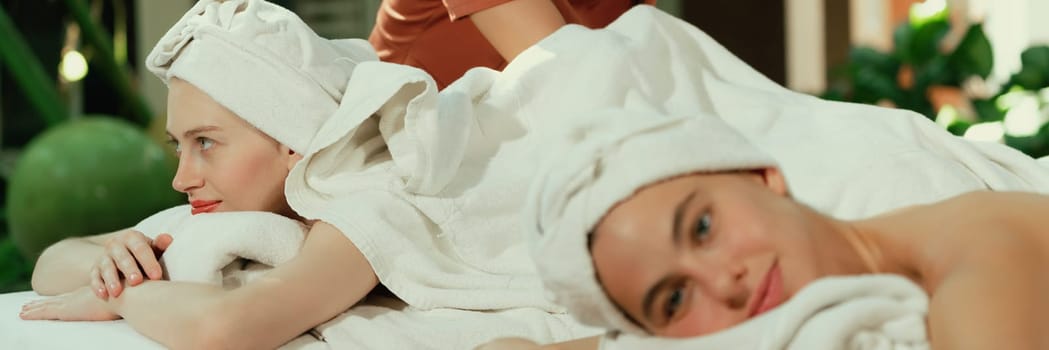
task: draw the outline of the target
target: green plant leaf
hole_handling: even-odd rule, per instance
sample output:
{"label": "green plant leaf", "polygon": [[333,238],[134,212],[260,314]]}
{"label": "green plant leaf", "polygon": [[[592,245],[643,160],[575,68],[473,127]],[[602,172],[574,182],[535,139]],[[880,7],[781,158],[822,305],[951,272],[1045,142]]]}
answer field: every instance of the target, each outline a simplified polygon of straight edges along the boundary
{"label": "green plant leaf", "polygon": [[14,25],[4,8],[0,5],[0,50],[0,66],[5,66],[15,82],[48,125],[56,125],[68,119],[68,112],[65,105],[53,80],[47,73],[24,38]]}
{"label": "green plant leaf", "polygon": [[883,74],[873,67],[861,65],[855,65],[853,71],[853,85],[854,83],[853,100],[856,102],[872,104],[884,99],[897,100],[899,88],[896,83],[895,77]]}
{"label": "green plant leaf", "polygon": [[968,122],[961,120],[957,120],[952,123],[946,127],[947,131],[955,135],[962,136],[972,124]]}
{"label": "green plant leaf", "polygon": [[917,65],[921,65],[925,64],[934,57],[939,54],[939,44],[949,31],[950,24],[945,21],[933,21],[922,26],[917,29],[911,43],[910,50],[912,54],[913,64]]}
{"label": "green plant leaf", "polygon": [[1049,73],[1049,46],[1042,45],[1040,46],[1033,46],[1023,51],[1021,55],[1021,61],[1024,67],[1030,67],[1042,72],[1046,72]]}
{"label": "green plant leaf", "polygon": [[1021,55],[1022,66],[1020,71],[1013,76],[1012,82],[1026,89],[1033,90],[1037,90],[1049,86],[1049,46],[1042,45],[1031,47],[1023,51]]}
{"label": "green plant leaf", "polygon": [[981,99],[975,99],[971,101],[977,116],[979,122],[989,122],[1004,120],[1004,112],[996,106],[995,100]]}
{"label": "green plant leaf", "polygon": [[918,91],[926,91],[930,86],[939,85],[957,85],[957,81],[952,81],[952,77],[947,57],[939,54],[936,54],[924,65],[915,68],[914,75],[914,84],[912,89]]}
{"label": "green plant leaf", "polygon": [[949,61],[952,70],[954,70],[958,81],[963,81],[971,76],[975,75],[985,79],[992,71],[994,63],[992,46],[982,28],[982,24],[975,24],[970,26],[963,38],[959,43],[955,50],[950,56]]}
{"label": "green plant leaf", "polygon": [[852,64],[856,65],[869,67],[887,76],[895,77],[899,69],[900,65],[900,60],[892,55],[880,52],[872,48],[866,47],[852,47],[849,52],[849,59]]}
{"label": "green plant leaf", "polygon": [[894,46],[893,54],[900,62],[910,63],[913,61],[911,51],[910,52],[911,42],[915,34],[915,29],[908,23],[903,23],[896,27],[893,34]]}
{"label": "green plant leaf", "polygon": [[909,89],[907,90],[903,90],[898,93],[898,98],[893,100],[898,108],[910,110],[924,115],[931,120],[935,120],[936,114],[931,103],[926,95],[926,90]]}
{"label": "green plant leaf", "polygon": [[1049,155],[1049,133],[1046,132],[1046,128],[1043,127],[1038,134],[1031,136],[1017,137],[1006,135],[1004,137],[1005,144],[1022,152],[1032,157],[1037,158],[1043,157]]}

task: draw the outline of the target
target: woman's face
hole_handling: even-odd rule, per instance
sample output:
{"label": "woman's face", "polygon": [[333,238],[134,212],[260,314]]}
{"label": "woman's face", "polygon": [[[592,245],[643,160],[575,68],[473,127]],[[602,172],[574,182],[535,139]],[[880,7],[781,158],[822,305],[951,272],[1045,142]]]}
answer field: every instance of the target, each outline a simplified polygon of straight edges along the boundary
{"label": "woman's face", "polygon": [[252,126],[218,103],[205,93],[187,82],[173,78],[169,83],[167,133],[174,146],[180,163],[172,184],[174,189],[186,194],[195,214],[210,212],[237,211],[266,211],[294,217],[294,212],[290,209],[283,192],[285,180],[291,168],[300,156]]}
{"label": "woman's face", "polygon": [[817,266],[813,236],[820,233],[822,225],[813,225],[800,214],[807,209],[790,199],[782,177],[774,168],[755,172],[688,175],[648,186],[612,209],[595,228],[591,249],[597,275],[609,297],[633,320],[654,335],[669,337],[689,337],[707,334],[736,325],[778,306],[806,284],[824,274]]}

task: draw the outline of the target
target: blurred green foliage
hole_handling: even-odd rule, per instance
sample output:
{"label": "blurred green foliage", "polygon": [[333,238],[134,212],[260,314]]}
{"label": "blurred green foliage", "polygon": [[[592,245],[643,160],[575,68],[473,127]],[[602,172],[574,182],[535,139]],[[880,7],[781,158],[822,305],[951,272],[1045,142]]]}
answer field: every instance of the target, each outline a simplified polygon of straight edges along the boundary
{"label": "blurred green foliage", "polygon": [[34,139],[22,154],[11,175],[6,199],[9,233],[21,253],[33,262],[46,247],[64,238],[109,232],[133,226],[140,220],[164,209],[179,205],[185,198],[171,188],[171,175],[175,170],[162,147],[149,138],[144,131],[124,120],[102,116],[89,116],[52,127]]}
{"label": "blurred green foliage", "polygon": [[980,23],[970,24],[961,38],[952,50],[945,50],[943,41],[951,29],[949,8],[934,13],[916,17],[913,9],[909,21],[898,26],[894,32],[894,46],[892,52],[883,52],[867,47],[855,47],[851,49],[846,63],[831,70],[828,89],[820,96],[827,99],[872,104],[889,104],[898,108],[913,110],[941,123],[948,131],[963,136],[972,124],[1002,122],[1005,130],[1003,142],[1033,157],[1049,155],[1049,92],[1049,46],[1030,47],[1021,54],[1022,67],[1000,87],[983,86],[984,94],[962,96],[968,106],[961,108],[954,106],[937,110],[934,105],[933,89],[951,87],[962,94],[973,88],[967,84],[974,82],[985,83],[994,66],[992,46]]}
{"label": "blurred green foliage", "polygon": [[[29,280],[35,258],[42,246],[68,236],[101,233],[130,226],[145,216],[177,203],[182,199],[169,187],[173,165],[156,144],[151,143],[144,128],[151,123],[153,115],[143,99],[134,89],[126,62],[115,57],[112,41],[106,27],[99,23],[100,13],[90,13],[86,0],[63,0],[64,7],[58,9],[7,2],[0,8],[0,66],[10,73],[13,84],[4,85],[4,94],[14,94],[17,100],[26,100],[16,112],[4,114],[4,131],[18,130],[19,134],[4,139],[0,155],[0,196],[6,203],[2,205],[0,228],[0,293],[30,289]],[[61,53],[52,45],[36,45],[70,39],[63,35],[70,20],[75,21],[86,42],[82,48],[92,50],[89,63],[97,69],[91,70],[108,85],[102,90],[113,96],[120,118],[138,123],[135,128],[124,122],[89,116],[72,122],[56,74],[57,66],[52,61]],[[10,177],[12,171],[17,174],[22,161],[20,147],[36,142],[51,131],[65,128],[91,129],[84,132],[68,132],[49,143],[68,145],[37,154],[35,170],[22,169],[23,176]],[[46,25],[32,26],[37,20],[20,22],[21,34],[7,9],[24,10],[15,20],[43,16],[54,20]],[[64,180],[48,176],[64,172],[68,178]],[[50,168],[41,159],[54,159]],[[125,6],[126,2],[113,2],[112,6]],[[17,200],[14,206],[10,200],[13,194]],[[26,40],[25,34],[31,34],[32,42]],[[56,33],[41,37],[40,32]],[[17,113],[19,120],[9,121]],[[48,129],[38,134],[44,124]]]}

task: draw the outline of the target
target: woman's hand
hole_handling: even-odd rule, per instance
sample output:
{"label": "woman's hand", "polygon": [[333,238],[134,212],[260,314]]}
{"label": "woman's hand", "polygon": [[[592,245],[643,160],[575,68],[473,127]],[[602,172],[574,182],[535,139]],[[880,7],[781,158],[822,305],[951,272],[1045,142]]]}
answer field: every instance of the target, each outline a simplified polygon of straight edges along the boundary
{"label": "woman's hand", "polygon": [[167,234],[161,234],[155,239],[151,239],[140,232],[130,229],[121,232],[115,236],[107,240],[103,246],[104,253],[91,269],[91,289],[97,297],[104,300],[110,297],[118,297],[123,289],[125,279],[128,286],[134,286],[142,283],[144,279],[143,275],[153,280],[162,279],[163,271],[159,263],[159,258],[172,242],[173,238]]}
{"label": "woman's hand", "polygon": [[103,321],[120,319],[120,316],[111,311],[106,301],[96,298],[88,287],[83,287],[71,292],[54,297],[30,302],[24,305],[19,316],[25,320],[51,320],[74,321]]}

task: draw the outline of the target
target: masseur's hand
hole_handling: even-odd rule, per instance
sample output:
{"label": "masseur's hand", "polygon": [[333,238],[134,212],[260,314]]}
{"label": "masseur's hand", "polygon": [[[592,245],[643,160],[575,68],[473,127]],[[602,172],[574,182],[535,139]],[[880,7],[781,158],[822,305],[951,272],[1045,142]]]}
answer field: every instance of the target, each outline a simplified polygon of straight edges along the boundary
{"label": "masseur's hand", "polygon": [[162,253],[166,250],[173,240],[172,236],[165,234],[158,235],[156,239],[151,239],[140,232],[128,229],[105,242],[103,249],[105,253],[95,264],[91,271],[91,289],[98,298],[118,297],[124,288],[124,279],[128,286],[134,286],[143,282],[144,276],[153,280],[162,279],[163,272],[158,260]]}
{"label": "masseur's hand", "polygon": [[25,320],[52,320],[75,321],[96,321],[115,320],[121,317],[110,311],[107,303],[93,296],[91,290],[85,286],[68,293],[57,296],[31,302],[24,305],[19,317]]}

